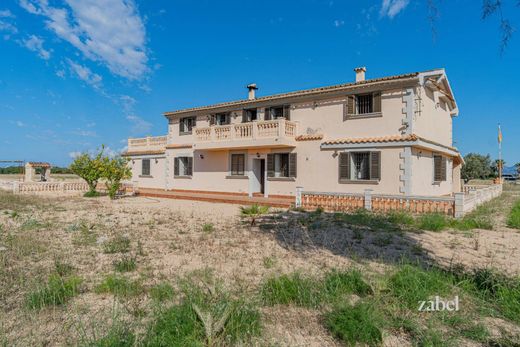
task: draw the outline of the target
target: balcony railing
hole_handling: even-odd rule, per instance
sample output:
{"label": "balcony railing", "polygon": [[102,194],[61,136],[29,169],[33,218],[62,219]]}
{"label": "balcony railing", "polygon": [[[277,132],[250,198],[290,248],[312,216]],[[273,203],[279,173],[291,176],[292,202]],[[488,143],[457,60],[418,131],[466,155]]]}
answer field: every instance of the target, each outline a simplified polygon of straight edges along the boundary
{"label": "balcony railing", "polygon": [[227,141],[283,138],[294,138],[296,135],[296,123],[283,119],[276,119],[278,120],[258,121],[218,126],[202,127],[196,127],[192,129],[195,137],[195,142],[223,142]]}
{"label": "balcony railing", "polygon": [[167,136],[159,136],[155,137],[137,138],[132,138],[128,139],[128,152],[136,151],[157,150],[163,150],[167,143]]}

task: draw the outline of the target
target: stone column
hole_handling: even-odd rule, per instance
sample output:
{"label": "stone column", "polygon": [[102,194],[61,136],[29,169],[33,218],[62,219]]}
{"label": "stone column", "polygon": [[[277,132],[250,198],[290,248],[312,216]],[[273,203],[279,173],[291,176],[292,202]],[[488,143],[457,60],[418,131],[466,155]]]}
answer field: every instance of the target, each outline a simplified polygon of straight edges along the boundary
{"label": "stone column", "polygon": [[369,211],[373,210],[372,209],[371,198],[372,193],[372,189],[365,189],[364,192],[364,208]]}
{"label": "stone column", "polygon": [[299,186],[297,186],[296,189],[295,206],[297,208],[303,207],[302,206],[302,195],[303,187]]}

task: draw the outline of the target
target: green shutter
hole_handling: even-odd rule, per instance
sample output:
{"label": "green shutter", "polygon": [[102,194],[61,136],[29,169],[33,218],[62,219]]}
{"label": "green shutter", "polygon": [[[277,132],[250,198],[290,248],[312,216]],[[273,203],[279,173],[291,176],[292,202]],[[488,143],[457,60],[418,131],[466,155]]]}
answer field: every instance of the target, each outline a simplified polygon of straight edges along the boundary
{"label": "green shutter", "polygon": [[274,177],[274,154],[267,154],[267,177]]}
{"label": "green shutter", "polygon": [[179,176],[179,158],[177,157],[175,158],[174,159],[174,176]]}
{"label": "green shutter", "polygon": [[295,153],[290,153],[289,156],[289,177],[297,178],[297,154]]}
{"label": "green shutter", "polygon": [[380,156],[381,158],[381,152],[371,152],[370,155],[370,179],[373,180],[380,180],[381,178],[381,161]]}
{"label": "green shutter", "polygon": [[355,114],[355,95],[349,95],[347,98],[347,113],[348,115],[352,115]]}
{"label": "green shutter", "polygon": [[342,180],[350,180],[350,153],[346,152],[341,152],[339,155],[339,179]]}
{"label": "green shutter", "polygon": [[381,107],[381,92],[375,92],[373,95],[373,112],[376,113],[381,112],[382,108]]}

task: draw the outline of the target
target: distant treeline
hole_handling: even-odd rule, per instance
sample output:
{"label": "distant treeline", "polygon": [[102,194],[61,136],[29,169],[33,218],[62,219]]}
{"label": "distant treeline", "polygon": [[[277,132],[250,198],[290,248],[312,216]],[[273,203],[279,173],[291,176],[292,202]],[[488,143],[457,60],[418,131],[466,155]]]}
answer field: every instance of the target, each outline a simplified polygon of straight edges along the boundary
{"label": "distant treeline", "polygon": [[[0,167],[0,174],[22,174],[24,168],[19,166],[10,166],[6,167]],[[57,167],[52,167],[51,169],[51,173],[54,174],[72,174],[72,172],[69,168]],[[36,171],[37,173],[40,171],[37,167]]]}

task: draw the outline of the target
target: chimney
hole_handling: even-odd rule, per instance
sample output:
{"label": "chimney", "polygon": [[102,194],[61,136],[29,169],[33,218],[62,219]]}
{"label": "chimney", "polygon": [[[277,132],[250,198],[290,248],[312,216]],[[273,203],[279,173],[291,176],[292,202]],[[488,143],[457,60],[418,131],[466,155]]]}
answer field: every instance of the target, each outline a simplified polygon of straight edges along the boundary
{"label": "chimney", "polygon": [[353,70],[356,72],[356,82],[360,82],[365,80],[365,77],[366,67],[358,67]]}
{"label": "chimney", "polygon": [[254,83],[247,85],[248,91],[249,89],[248,98],[250,100],[254,100],[256,98],[255,93],[256,90],[258,89],[255,83]]}

